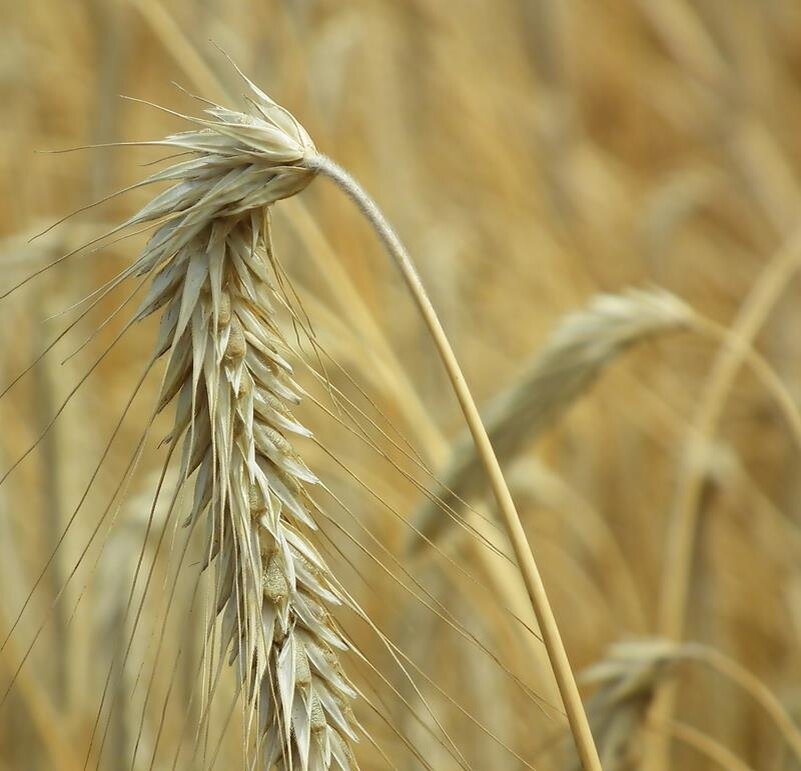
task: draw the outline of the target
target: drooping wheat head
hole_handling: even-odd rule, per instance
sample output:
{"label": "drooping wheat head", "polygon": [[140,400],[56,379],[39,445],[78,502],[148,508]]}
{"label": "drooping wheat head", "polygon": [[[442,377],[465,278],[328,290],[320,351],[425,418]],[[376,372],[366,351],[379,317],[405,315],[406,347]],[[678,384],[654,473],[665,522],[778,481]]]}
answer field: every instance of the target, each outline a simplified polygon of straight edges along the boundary
{"label": "drooping wheat head", "polygon": [[130,227],[153,223],[158,226],[129,273],[153,275],[151,287],[135,318],[161,312],[161,327],[155,355],[167,359],[157,410],[175,404],[175,424],[168,441],[182,444],[181,476],[196,474],[190,524],[204,523],[208,534],[207,563],[216,563],[215,606],[222,619],[222,653],[236,660],[246,705],[246,725],[258,727],[255,737],[266,765],[300,769],[357,768],[349,744],[358,737],[349,702],[357,694],[341,670],[337,654],[349,647],[326,608],[344,601],[324,561],[308,539],[315,526],[307,486],[318,482],[289,442],[289,437],[310,435],[289,411],[300,399],[273,307],[286,302],[270,241],[270,205],[303,189],[315,175],[301,164],[314,145],[296,120],[247,80],[247,111],[240,113],[210,104],[203,119],[189,119],[198,127],[158,143],[189,156],[146,180],[173,183],[126,223]]}
{"label": "drooping wheat head", "polygon": [[[595,684],[599,687],[587,703],[587,707],[604,768],[612,771],[633,768],[637,762],[640,736],[648,709],[660,684],[672,674],[673,666],[683,659],[685,652],[682,646],[661,639],[643,639],[617,642],[609,648],[606,656],[583,673],[581,679],[587,684]],[[571,769],[580,769],[579,759],[573,758],[563,767]],[[574,752],[571,746],[568,753],[572,756]]]}
{"label": "drooping wheat head", "polygon": [[[567,410],[597,379],[606,367],[621,353],[639,341],[689,326],[693,317],[692,309],[679,298],[662,289],[641,290],[632,289],[618,294],[603,294],[593,297],[586,307],[570,313],[560,321],[549,338],[514,384],[494,398],[486,413],[487,431],[500,461],[509,460],[556,422]],[[441,485],[436,497],[426,503],[415,517],[417,531],[428,539],[437,540],[451,520],[442,511],[459,511],[462,501],[477,495],[485,485],[480,459],[468,435],[456,441],[451,460],[441,476]],[[425,541],[415,540],[411,546],[418,549]]]}

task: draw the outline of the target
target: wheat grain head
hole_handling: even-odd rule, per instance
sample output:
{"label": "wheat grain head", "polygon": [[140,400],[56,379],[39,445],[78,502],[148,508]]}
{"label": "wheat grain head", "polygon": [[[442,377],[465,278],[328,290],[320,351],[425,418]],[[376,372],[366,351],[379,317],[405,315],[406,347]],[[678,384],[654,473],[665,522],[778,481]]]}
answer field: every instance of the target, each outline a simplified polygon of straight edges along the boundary
{"label": "wheat grain head", "polygon": [[[618,642],[611,646],[604,658],[585,671],[580,678],[584,683],[598,685],[597,690],[587,702],[588,713],[604,767],[608,771],[622,771],[636,762],[637,740],[655,693],[661,682],[672,673],[674,665],[683,659],[685,654],[681,646],[661,639],[638,639]],[[564,767],[568,769],[580,769],[577,758],[571,758]],[[568,751],[571,756],[575,753],[571,746]]]}
{"label": "wheat grain head", "polygon": [[[520,452],[525,445],[536,440],[550,426],[592,385],[606,367],[621,353],[637,342],[659,334],[687,326],[693,319],[692,310],[681,300],[665,290],[632,290],[617,294],[602,294],[593,298],[586,308],[571,313],[562,320],[523,374],[491,403],[487,411],[486,423],[489,436],[500,461],[508,460]],[[419,548],[428,540],[437,540],[452,520],[442,512],[459,511],[462,501],[478,495],[485,486],[480,460],[469,437],[465,436],[456,442],[451,460],[441,477],[441,485],[435,496],[423,506],[415,518],[416,529],[423,538],[414,540],[412,547]]]}
{"label": "wheat grain head", "polygon": [[216,563],[216,609],[222,616],[222,650],[238,662],[239,677],[265,765],[300,769],[357,768],[349,744],[358,737],[349,702],[357,694],[340,667],[337,652],[349,648],[326,608],[343,600],[329,569],[307,535],[316,528],[306,487],[318,481],[293,449],[288,437],[310,435],[289,410],[301,400],[272,308],[283,301],[270,238],[269,205],[303,189],[315,175],[302,164],[314,145],[297,121],[245,78],[248,89],[246,112],[236,112],[210,103],[203,118],[190,118],[196,129],[168,137],[159,144],[189,156],[145,180],[173,183],[124,224],[127,228],[156,223],[156,230],[128,273],[153,276],[150,290],[135,316],[137,320],[160,311],[161,325],[155,356],[167,359],[157,410],[175,403],[175,419],[169,442],[182,445],[181,476],[197,475],[189,524],[205,520],[208,536],[207,563]]}

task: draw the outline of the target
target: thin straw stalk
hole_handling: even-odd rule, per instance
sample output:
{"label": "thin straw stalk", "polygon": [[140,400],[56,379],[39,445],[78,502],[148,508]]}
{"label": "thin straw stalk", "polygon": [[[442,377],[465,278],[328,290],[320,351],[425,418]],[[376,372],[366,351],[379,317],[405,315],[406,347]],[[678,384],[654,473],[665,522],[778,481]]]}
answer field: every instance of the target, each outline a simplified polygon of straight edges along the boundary
{"label": "thin straw stalk", "polygon": [[389,254],[397,264],[427,326],[445,367],[480,455],[511,543],[541,630],[583,768],[587,771],[601,771],[601,766],[587,718],[553,612],[538,568],[514,503],[471,393],[448,339],[411,259],[398,237],[374,202],[349,173],[326,156],[318,154],[308,157],[305,161],[309,168],[329,178],[354,201],[373,227]]}

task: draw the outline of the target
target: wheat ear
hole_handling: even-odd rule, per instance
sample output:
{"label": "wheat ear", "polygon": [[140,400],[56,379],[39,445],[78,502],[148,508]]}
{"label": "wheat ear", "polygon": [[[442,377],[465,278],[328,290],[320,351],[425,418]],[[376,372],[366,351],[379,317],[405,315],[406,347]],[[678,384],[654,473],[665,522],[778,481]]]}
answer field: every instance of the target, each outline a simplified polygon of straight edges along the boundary
{"label": "wheat ear", "polygon": [[[623,771],[636,765],[637,741],[645,722],[647,713],[660,684],[669,676],[674,666],[686,656],[682,647],[664,640],[654,639],[621,641],[611,646],[606,656],[581,674],[580,678],[584,683],[597,685],[598,689],[588,701],[587,705],[605,771]],[[575,757],[566,763],[565,768],[578,771],[580,767]]]}
{"label": "wheat ear", "polygon": [[[769,688],[743,666],[714,648],[697,642],[677,643],[662,638],[644,638],[617,642],[610,646],[605,657],[580,674],[582,683],[599,686],[586,704],[606,771],[622,770],[638,766],[642,761],[639,743],[643,729],[668,730],[673,723],[654,719],[649,713],[656,698],[671,680],[679,664],[699,663],[708,667],[748,694],[760,705],[779,731],[796,759],[801,759],[801,732],[792,718]],[[577,759],[573,757],[567,761],[566,769],[579,769]],[[568,757],[574,755],[569,749]]]}
{"label": "wheat ear", "polygon": [[[620,354],[638,341],[688,326],[693,318],[692,310],[681,300],[665,290],[630,290],[619,294],[604,294],[593,297],[587,306],[564,317],[523,374],[491,403],[486,414],[487,432],[497,455],[502,461],[514,458],[527,444],[535,441],[568,410],[571,405],[595,382],[605,368]],[[457,443],[437,494],[427,501],[415,518],[416,528],[424,537],[411,542],[415,549],[438,539],[453,520],[443,515],[443,511],[460,511],[462,501],[475,496],[483,490],[485,483],[481,470],[482,462],[469,436],[463,436]]]}
{"label": "wheat ear", "polygon": [[315,150],[309,137],[295,119],[248,81],[247,114],[214,105],[205,110],[207,118],[190,119],[198,129],[169,136],[162,144],[191,157],[150,177],[147,182],[174,182],[125,224],[159,224],[131,271],[138,275],[155,274],[136,319],[161,311],[161,328],[155,355],[168,359],[157,409],[176,403],[171,443],[182,443],[181,476],[196,475],[190,523],[205,519],[209,536],[207,561],[216,563],[216,610],[222,615],[222,650],[238,661],[242,689],[249,706],[247,725],[257,725],[256,744],[262,748],[264,765],[307,770],[357,768],[349,743],[357,737],[349,702],[357,694],[342,672],[337,653],[349,647],[325,608],[343,601],[326,564],[308,539],[315,526],[306,487],[318,481],[291,446],[288,436],[310,434],[290,413],[299,396],[272,307],[282,300],[270,238],[269,206],[303,189],[315,175],[302,161]]}
{"label": "wheat ear", "polygon": [[580,695],[542,579],[513,500],[475,402],[444,330],[413,263],[403,244],[373,200],[348,172],[330,159],[320,154],[305,158],[307,167],[326,176],[353,200],[375,231],[388,253],[398,266],[428,328],[455,392],[495,498],[538,622],[583,768],[587,771],[601,771],[601,765]]}

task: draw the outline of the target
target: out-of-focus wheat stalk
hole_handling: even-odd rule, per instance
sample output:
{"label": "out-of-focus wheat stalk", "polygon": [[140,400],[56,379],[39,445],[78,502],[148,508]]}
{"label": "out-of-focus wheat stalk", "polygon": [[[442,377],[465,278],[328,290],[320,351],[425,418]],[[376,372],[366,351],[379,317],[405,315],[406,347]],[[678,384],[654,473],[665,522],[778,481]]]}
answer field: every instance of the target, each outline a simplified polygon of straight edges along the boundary
{"label": "out-of-focus wheat stalk", "polygon": [[695,660],[706,665],[744,690],[760,705],[779,731],[794,755],[797,763],[801,763],[801,731],[785,708],[767,686],[740,664],[712,647],[698,643],[689,642],[681,646],[684,656],[689,660]]}
{"label": "out-of-focus wheat stalk", "polygon": [[674,720],[664,724],[647,726],[658,734],[663,734],[668,738],[673,738],[692,748],[707,761],[711,761],[725,771],[756,771],[752,767],[745,763],[730,750],[708,735],[689,724]]}
{"label": "out-of-focus wheat stalk", "polygon": [[[716,428],[736,374],[747,359],[751,342],[761,327],[790,278],[801,264],[801,236],[796,235],[786,243],[769,264],[745,301],[731,327],[731,336],[739,345],[722,347],[713,366],[705,391],[699,402],[689,435],[669,529],[660,602],[659,632],[667,639],[678,641],[683,637],[695,546],[696,524],[703,483],[701,459]],[[672,716],[676,694],[671,687],[660,692],[654,710],[656,722],[667,722]],[[656,741],[649,752],[649,762],[659,769],[669,762],[669,746],[662,741]]]}

